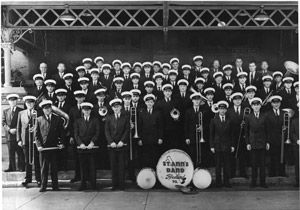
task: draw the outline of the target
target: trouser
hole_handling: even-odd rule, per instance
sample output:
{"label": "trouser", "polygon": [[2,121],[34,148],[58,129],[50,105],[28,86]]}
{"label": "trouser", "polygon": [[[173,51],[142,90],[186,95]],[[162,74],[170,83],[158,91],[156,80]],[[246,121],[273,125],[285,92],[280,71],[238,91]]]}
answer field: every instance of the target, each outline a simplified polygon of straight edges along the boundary
{"label": "trouser", "polygon": [[139,139],[133,139],[132,137],[132,159],[130,159],[130,148],[128,151],[128,179],[133,181],[134,179],[135,181],[135,170],[137,167],[138,160],[137,157],[137,140]]}
{"label": "trouser", "polygon": [[171,149],[178,149],[179,145],[179,136],[177,130],[166,130],[164,131],[163,146],[164,149],[163,154],[166,150],[167,151]]}
{"label": "trouser", "polygon": [[216,171],[216,181],[217,185],[221,185],[222,183],[221,175],[222,165],[223,167],[223,175],[224,185],[229,184],[229,180],[230,166],[230,152],[217,152],[219,151],[215,152]]}
{"label": "trouser", "polygon": [[80,170],[79,157],[77,149],[77,145],[75,142],[72,146],[73,150],[74,159],[75,173],[74,178],[76,178],[80,179],[81,174]]}
{"label": "trouser", "polygon": [[249,156],[249,152],[247,151],[246,146],[244,143],[241,143],[239,147],[238,156],[239,157],[235,158],[237,152],[231,153],[230,158],[230,168],[231,166],[230,173],[231,171],[230,175],[231,177],[235,177],[236,175],[237,165],[236,161],[238,161],[239,173],[240,176],[243,177],[247,175],[247,164]]}
{"label": "trouser", "polygon": [[[67,143],[65,146],[65,148],[59,150],[58,153],[58,169],[59,171],[63,170],[66,171],[67,169],[67,164],[68,154],[68,150],[69,144]],[[66,142],[70,142],[69,141],[69,137],[66,137]]]}
{"label": "trouser", "polygon": [[155,170],[158,162],[159,157],[158,150],[159,146],[156,144],[145,144],[147,145],[143,145],[141,149],[143,150],[142,157],[142,167],[149,167]]}
{"label": "trouser", "polygon": [[15,171],[17,170],[16,165],[15,155],[17,152],[18,162],[18,169],[20,170],[24,170],[25,168],[25,159],[24,155],[23,150],[19,145],[18,147],[17,141],[14,139],[15,140],[7,141],[8,150],[9,154],[9,170]]}
{"label": "trouser", "polygon": [[112,149],[109,151],[110,157],[111,168],[112,178],[112,185],[114,189],[118,188],[122,190],[123,189],[125,188],[125,167],[126,159],[128,151],[123,149],[123,150]]}
{"label": "trouser", "polygon": [[196,143],[191,143],[187,148],[187,152],[191,158],[193,162],[195,167],[207,168],[211,165],[212,159],[211,161],[212,157],[210,150],[210,147],[208,142],[203,142],[202,144],[201,142],[198,150],[199,151],[198,158],[198,164],[197,161],[197,152]]}
{"label": "trouser", "polygon": [[293,145],[293,149],[295,162],[295,171],[296,179],[296,183],[299,184],[299,145],[297,144],[295,145]]}
{"label": "trouser", "polygon": [[[280,163],[281,155],[281,145],[270,145],[270,176],[281,176],[285,175],[285,156],[283,159],[283,163]],[[286,154],[286,150],[285,149],[284,154]]]}
{"label": "trouser", "polygon": [[[34,162],[35,177],[36,181],[41,181],[41,169],[40,164],[39,153],[37,150],[36,146],[34,145],[30,145],[31,149],[31,160],[35,161]],[[25,159],[25,167],[26,173],[25,180],[28,182],[32,182],[32,166],[29,162],[29,145],[26,145],[22,148],[24,149]],[[33,148],[31,147],[33,146]],[[33,154],[34,152],[34,156]]]}
{"label": "trouser", "polygon": [[88,179],[91,183],[93,188],[97,187],[96,186],[96,170],[95,166],[94,153],[90,152],[80,152],[78,153],[79,157],[79,161],[81,177],[81,185],[82,187],[86,187],[86,182]]}
{"label": "trouser", "polygon": [[265,167],[266,163],[265,152],[266,154],[265,149],[252,149],[250,153],[251,155],[252,174],[252,184],[255,185],[256,185],[257,176],[258,172],[258,168],[259,169],[260,179],[260,185],[265,184],[266,181],[265,180],[266,175],[265,174]]}
{"label": "trouser", "polygon": [[51,172],[52,187],[53,189],[57,189],[58,187],[58,177],[57,158],[57,151],[44,151],[40,152],[41,173],[41,187],[42,189],[46,189],[47,187],[48,177],[49,167]]}

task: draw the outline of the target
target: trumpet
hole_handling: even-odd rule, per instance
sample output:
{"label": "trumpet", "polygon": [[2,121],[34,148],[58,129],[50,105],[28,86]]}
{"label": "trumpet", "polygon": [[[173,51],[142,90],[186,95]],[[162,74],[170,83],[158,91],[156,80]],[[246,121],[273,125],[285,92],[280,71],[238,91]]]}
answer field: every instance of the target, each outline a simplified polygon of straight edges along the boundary
{"label": "trumpet", "polygon": [[[201,162],[201,143],[204,143],[205,141],[203,137],[203,116],[202,112],[198,112],[198,124],[196,124],[196,156],[197,154],[196,159],[197,163],[195,164],[200,164]],[[200,142],[199,139],[199,132],[200,134]]]}
{"label": "trumpet", "polygon": [[107,107],[103,106],[101,107],[99,107],[98,112],[100,116],[105,117],[107,115],[108,111]]}
{"label": "trumpet", "polygon": [[[281,109],[284,111],[283,120],[284,118],[284,123],[282,127],[281,140],[281,154],[280,163],[283,163],[284,155],[284,144],[289,144],[291,143],[290,136],[290,119],[294,116],[295,112],[291,109],[287,108],[285,109]],[[285,139],[285,133],[287,133],[286,141]]]}
{"label": "trumpet", "polygon": [[242,122],[240,126],[241,126],[240,128],[238,142],[236,151],[235,158],[237,159],[239,151],[240,143],[242,135],[242,132],[245,124],[245,120],[246,116],[247,116],[251,113],[251,109],[248,107],[247,106],[244,110],[243,115]]}
{"label": "trumpet", "polygon": [[[34,136],[34,132],[31,130],[35,128],[37,117],[37,112],[36,110],[32,110],[31,115],[32,124],[30,124],[28,125],[29,133],[29,156],[28,161],[30,165],[33,165],[34,163],[34,147],[35,143]],[[33,133],[32,137],[31,138],[31,133]]]}
{"label": "trumpet", "polygon": [[134,132],[134,136],[132,137],[132,132],[130,128],[130,132],[129,137],[130,143],[130,160],[134,159],[133,158],[133,153],[132,142],[132,138],[135,138],[135,139],[140,138],[138,135],[137,120],[137,109],[135,107],[131,107],[130,110],[130,123],[132,123],[132,119],[134,116],[134,127],[135,131]]}
{"label": "trumpet", "polygon": [[180,115],[180,111],[178,109],[174,108],[170,111],[171,118],[172,117],[174,120],[175,121],[179,120]]}

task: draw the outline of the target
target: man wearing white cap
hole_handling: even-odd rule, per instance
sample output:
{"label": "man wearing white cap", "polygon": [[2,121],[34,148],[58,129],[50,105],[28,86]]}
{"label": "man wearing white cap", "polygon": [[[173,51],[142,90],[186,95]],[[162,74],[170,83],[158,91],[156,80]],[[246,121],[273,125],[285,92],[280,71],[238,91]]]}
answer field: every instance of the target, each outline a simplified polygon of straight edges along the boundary
{"label": "man wearing white cap", "polygon": [[[35,174],[35,178],[39,187],[40,187],[41,183],[41,175],[39,157],[39,153],[36,147],[33,143],[34,139],[33,131],[34,133],[34,124],[33,124],[36,117],[37,117],[34,108],[36,97],[34,96],[24,96],[23,99],[27,108],[26,110],[20,111],[18,115],[17,130],[17,141],[19,146],[23,149],[25,157],[25,165],[26,175],[24,180],[22,183],[23,186],[27,186],[27,184],[32,182],[32,162],[29,162],[29,160],[33,161],[34,163]],[[29,147],[31,152],[29,154]],[[29,139],[31,139],[31,142],[29,142]],[[30,159],[29,155],[31,155]],[[31,135],[30,137],[28,136]]]}
{"label": "man wearing white cap", "polygon": [[153,77],[152,67],[152,63],[150,62],[144,62],[142,65],[142,67],[144,71],[144,72],[141,76],[140,80],[143,85],[145,81],[152,81]]}
{"label": "man wearing white cap", "polygon": [[99,73],[100,75],[100,73],[98,68],[93,68],[90,70],[91,80],[90,79],[89,84],[88,88],[92,93],[98,89],[102,87],[103,87],[100,81]]}
{"label": "man wearing white cap", "polygon": [[88,179],[91,183],[93,191],[97,189],[96,182],[96,171],[93,150],[92,150],[94,145],[97,144],[99,135],[99,122],[97,118],[91,116],[91,112],[93,105],[88,102],[84,102],[80,104],[82,109],[83,115],[82,117],[77,119],[74,124],[74,135],[77,145],[79,145],[78,151],[80,168],[81,176],[81,184],[77,191],[82,191],[86,189],[86,182]]}
{"label": "man wearing white cap", "polygon": [[250,104],[252,97],[253,99],[256,94],[257,88],[254,86],[249,86],[245,88],[246,93],[243,95],[245,96],[245,100],[243,100],[242,105],[245,109],[247,107],[251,108],[251,102]]}
{"label": "man wearing white cap", "polygon": [[112,64],[113,68],[113,72],[112,72],[115,78],[116,77],[122,77],[123,71],[122,73],[121,68],[122,62],[119,60],[117,59],[113,61]]}
{"label": "man wearing white cap", "polygon": [[275,71],[272,75],[274,79],[274,83],[272,85],[272,89],[277,92],[278,92],[283,89],[283,85],[284,86],[282,81],[283,75],[283,73],[279,71]]}
{"label": "man wearing white cap", "polygon": [[232,67],[233,69],[232,65],[228,64],[224,66],[223,67],[223,74],[224,72],[223,80],[224,84],[229,83],[234,84],[236,79],[236,78],[232,76]]}
{"label": "man wearing white cap", "polygon": [[23,110],[21,108],[17,106],[17,102],[19,98],[19,94],[8,94],[6,98],[8,102],[9,106],[9,108],[3,110],[2,117],[2,126],[4,127],[6,140],[7,142],[9,158],[9,164],[8,169],[5,170],[5,172],[9,172],[16,171],[17,169],[16,164],[15,155],[17,152],[18,160],[18,170],[21,171],[25,171],[25,165],[24,154],[22,148],[18,146],[17,141],[16,135],[17,127],[18,113]]}
{"label": "man wearing white cap", "polygon": [[36,97],[37,97],[46,92],[46,89],[44,85],[44,80],[42,75],[40,74],[35,74],[33,77],[33,78],[35,85],[34,87],[30,88],[30,89],[27,93],[28,95],[32,95]]}
{"label": "man wearing white cap", "polygon": [[170,63],[172,67],[172,69],[177,70],[175,71],[179,71],[179,59],[177,58],[172,58],[171,60],[170,58]]}
{"label": "man wearing white cap", "polygon": [[162,72],[164,76],[164,82],[168,81],[168,73],[171,68],[171,65],[167,63],[163,63],[162,66]]}
{"label": "man wearing white cap", "polygon": [[56,84],[56,81],[52,79],[49,79],[45,81],[45,83],[47,91],[45,95],[45,97],[47,100],[51,100],[53,103],[57,100],[55,92],[54,92]]}
{"label": "man wearing white cap", "polygon": [[94,63],[95,63],[98,69],[100,74],[102,74],[102,67],[104,60],[104,58],[100,56],[99,56],[94,59]]}
{"label": "man wearing white cap", "polygon": [[136,73],[141,74],[142,67],[142,63],[138,62],[135,62],[133,65],[133,72]]}
{"label": "man wearing white cap", "polygon": [[125,91],[121,93],[122,98],[123,102],[122,112],[126,113],[126,114],[130,115],[130,110],[131,112],[130,108],[132,96],[132,93],[129,91]]}
{"label": "man wearing white cap", "polygon": [[240,92],[244,94],[246,89],[247,84],[246,84],[248,73],[246,72],[241,72],[237,74],[237,78],[238,82],[236,83],[234,87],[233,92]]}
{"label": "man wearing white cap", "polygon": [[122,99],[116,98],[109,102],[110,106],[111,106],[114,113],[107,117],[105,124],[105,135],[108,143],[110,159],[112,176],[112,190],[125,190],[125,165],[127,158],[127,148],[128,150],[127,144],[129,140],[129,136],[130,122],[129,118],[127,114],[121,112],[122,104]]}
{"label": "man wearing white cap", "polygon": [[234,144],[233,131],[231,119],[229,119],[226,115],[227,110],[229,105],[226,101],[220,101],[217,103],[218,109],[218,114],[219,113],[216,117],[211,120],[210,125],[210,145],[212,153],[214,153],[215,157],[216,171],[216,187],[221,188],[222,186],[221,171],[223,167],[223,174],[224,186],[228,188],[232,188],[229,182],[230,170],[230,154],[235,151]]}
{"label": "man wearing white cap", "polygon": [[[267,136],[267,140],[270,144],[270,157],[271,163],[270,161],[269,175],[270,177],[279,176],[287,176],[285,170],[285,158],[283,158],[283,163],[281,163],[281,148],[282,130],[284,123],[284,113],[281,109],[280,110],[281,106],[282,97],[276,95],[269,98],[270,103],[271,101],[272,109],[266,113],[266,120]],[[285,155],[287,151],[288,150],[285,150]]]}
{"label": "man wearing white cap", "polygon": [[63,77],[63,78],[65,82],[63,86],[60,88],[66,89],[67,91],[66,97],[66,101],[72,105],[72,106],[76,104],[76,101],[73,93],[74,93],[75,89],[76,90],[80,88],[75,86],[77,85],[73,82],[73,74],[69,73],[66,73]]}
{"label": "man wearing white cap", "polygon": [[130,89],[131,81],[130,74],[131,68],[131,64],[127,62],[126,62],[121,65],[121,66],[123,74],[122,77],[124,78],[124,82],[123,87],[124,91],[128,91],[132,89]]}
{"label": "man wearing white cap", "polygon": [[[263,101],[275,91],[271,90],[272,79],[273,80],[272,76],[267,75],[262,77],[263,85],[263,87],[257,90],[256,96],[262,99],[262,101]],[[261,112],[265,112],[271,109],[271,108],[270,104],[264,104],[262,108],[261,107]]]}
{"label": "man wearing white cap", "polygon": [[56,149],[52,150],[43,150],[46,149],[53,148],[62,149],[64,148],[65,140],[65,132],[63,126],[63,122],[60,116],[53,114],[51,104],[52,106],[52,100],[43,100],[39,105],[43,110],[44,115],[37,118],[36,123],[34,130],[34,134],[37,148],[40,153],[41,173],[41,187],[39,192],[45,192],[47,187],[49,167],[51,169],[51,173],[52,187],[54,191],[59,191],[58,184],[58,174],[57,161],[58,154]]}
{"label": "man wearing white cap", "polygon": [[78,81],[80,85],[81,89],[85,94],[85,101],[87,102],[94,103],[96,100],[96,96],[95,98],[94,92],[92,92],[89,88],[89,83],[90,79],[86,77],[81,77],[83,78],[79,78]]}
{"label": "man wearing white cap", "polygon": [[211,87],[213,84],[214,80],[209,77],[209,68],[205,67],[202,67],[200,71],[200,76],[196,77],[198,78],[200,77],[204,78],[205,82],[205,88],[207,87]]}
{"label": "man wearing white cap", "polygon": [[130,76],[131,80],[131,84],[129,86],[128,90],[137,89],[141,89],[140,76],[140,74],[136,73],[132,73]]}
{"label": "man wearing white cap", "polygon": [[179,75],[178,79],[184,79],[188,81],[189,82],[188,89],[189,89],[194,82],[195,78],[194,77],[191,73],[192,66],[191,68],[191,66],[186,64],[187,65],[184,65],[181,67],[182,71]]}
{"label": "man wearing white cap", "polygon": [[143,167],[148,167],[155,168],[159,157],[160,146],[163,141],[163,126],[162,117],[160,111],[153,109],[155,102],[155,97],[152,93],[144,96],[144,100],[146,105],[146,109],[139,114],[138,123],[138,132],[140,136],[140,140],[138,141],[138,145],[140,146],[139,150],[141,151],[141,160],[142,158],[141,165]]}
{"label": "man wearing white cap", "polygon": [[121,94],[124,90],[123,91],[123,86],[124,78],[120,77],[115,77],[113,80],[113,84],[109,94],[109,100],[111,100],[115,98],[120,98],[122,97]]}
{"label": "man wearing white cap", "polygon": [[66,68],[64,63],[63,62],[59,62],[57,67],[58,73],[57,73],[53,75],[52,74],[52,79],[56,81],[57,82],[57,86],[60,87],[64,85],[64,81],[63,77],[65,73]]}
{"label": "man wearing white cap", "polygon": [[111,75],[111,68],[112,68],[110,64],[103,64],[102,67],[102,72],[103,74],[101,78],[100,76],[100,81],[103,86],[106,87],[107,91],[107,95],[111,89],[112,84],[113,80],[113,75]]}
{"label": "man wearing white cap", "polygon": [[222,86],[222,87],[224,91],[224,96],[223,100],[227,101],[229,103],[229,107],[232,107],[233,105],[231,97],[233,90],[233,84],[229,83],[227,83]]}
{"label": "man wearing white cap", "polygon": [[169,75],[167,83],[171,84],[173,87],[173,91],[172,91],[174,95],[178,93],[179,91],[178,84],[177,86],[177,81],[178,71],[177,71],[173,69],[168,72]]}
{"label": "man wearing white cap", "polygon": [[253,112],[249,114],[249,115],[245,120],[245,137],[247,146],[247,150],[249,150],[251,154],[251,158],[252,176],[250,188],[256,187],[256,183],[258,172],[259,167],[260,182],[260,186],[267,189],[266,180],[265,170],[266,160],[266,150],[269,150],[270,147],[267,136],[266,119],[266,115],[259,111],[262,106],[262,99],[256,97],[251,100],[251,105]]}
{"label": "man wearing white cap", "polygon": [[191,73],[193,74],[194,78],[196,78],[200,77],[200,71],[202,67],[203,61],[203,56],[199,55],[197,55],[193,57],[193,71]]}
{"label": "man wearing white cap", "polygon": [[224,91],[222,87],[223,85],[222,81],[223,79],[223,74],[224,76],[223,72],[219,71],[213,74],[215,75],[213,75],[214,81],[212,86],[215,90],[215,100],[218,101],[222,99],[223,97],[224,99]]}
{"label": "man wearing white cap", "polygon": [[157,97],[157,101],[163,98],[164,97],[163,94],[162,87],[164,84],[164,76],[163,74],[159,72],[159,73],[154,74],[153,77],[155,83],[154,92],[156,94],[153,94]]}
{"label": "man wearing white cap", "polygon": [[161,64],[162,66],[161,62],[157,61],[155,61],[152,63],[153,67],[153,73],[155,74],[161,72]]}
{"label": "man wearing white cap", "polygon": [[92,65],[92,59],[90,58],[84,58],[82,61],[83,65],[87,71],[88,73],[90,69],[91,69]]}
{"label": "man wearing white cap", "polygon": [[292,77],[285,77],[284,79],[283,77],[284,88],[280,91],[278,93],[282,98],[281,110],[282,109],[287,108],[291,108],[291,105],[289,103],[290,98],[294,97],[295,93],[294,88],[293,90],[293,86],[294,78]]}

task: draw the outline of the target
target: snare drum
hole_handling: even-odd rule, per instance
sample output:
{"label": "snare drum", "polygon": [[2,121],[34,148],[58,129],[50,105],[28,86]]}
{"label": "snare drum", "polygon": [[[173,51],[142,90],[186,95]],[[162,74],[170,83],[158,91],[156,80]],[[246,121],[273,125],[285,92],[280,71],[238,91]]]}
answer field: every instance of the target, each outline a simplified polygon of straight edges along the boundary
{"label": "snare drum", "polygon": [[210,172],[208,170],[197,168],[194,173],[193,178],[193,184],[199,189],[205,189],[210,186],[212,179]]}
{"label": "snare drum", "polygon": [[177,189],[180,187],[187,186],[191,181],[193,176],[194,168],[193,163],[189,155],[183,151],[181,150],[175,149],[171,149],[164,153],[160,158],[157,164],[156,170],[157,174],[157,177],[161,184],[167,188],[173,190]]}
{"label": "snare drum", "polygon": [[142,169],[141,169],[137,176],[137,185],[143,189],[150,189],[155,186],[156,180],[156,176],[155,171],[151,168],[144,168]]}

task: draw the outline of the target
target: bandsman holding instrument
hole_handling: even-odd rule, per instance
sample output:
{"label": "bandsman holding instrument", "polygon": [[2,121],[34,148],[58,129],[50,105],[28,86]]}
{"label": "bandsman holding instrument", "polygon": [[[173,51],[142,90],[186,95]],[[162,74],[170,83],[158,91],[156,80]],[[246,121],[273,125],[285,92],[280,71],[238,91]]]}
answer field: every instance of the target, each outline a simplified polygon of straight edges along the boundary
{"label": "bandsman holding instrument", "polygon": [[46,88],[47,92],[46,91],[45,97],[47,100],[51,100],[53,104],[54,103],[55,103],[57,99],[56,96],[55,91],[56,81],[52,79],[49,79],[45,81]]}
{"label": "bandsman holding instrument", "polygon": [[44,115],[37,118],[34,130],[34,134],[37,148],[40,153],[41,173],[41,185],[40,192],[45,192],[47,187],[49,166],[51,170],[52,187],[54,191],[59,191],[58,184],[58,180],[57,157],[57,149],[63,149],[65,140],[65,134],[63,126],[63,122],[60,117],[55,114],[53,114],[51,104],[52,106],[52,101],[48,100],[44,100],[38,105],[43,109]]}
{"label": "bandsman holding instrument", "polygon": [[270,97],[274,94],[274,90],[271,90],[271,86],[273,78],[272,77],[272,76],[267,75],[262,77],[263,85],[263,87],[257,91],[257,97],[261,98],[263,102],[262,101],[262,106],[261,110],[262,112],[266,112],[270,110],[271,109],[271,105],[268,103],[267,103]]}
{"label": "bandsman holding instrument", "polygon": [[242,101],[242,105],[245,109],[247,107],[251,109],[251,106],[250,101],[255,97],[257,89],[255,86],[249,85],[251,86],[247,86],[245,90],[246,91],[243,97]]}
{"label": "bandsman holding instrument", "polygon": [[252,180],[250,185],[250,189],[256,187],[256,183],[258,171],[259,167],[260,181],[260,186],[267,189],[266,180],[265,170],[266,160],[266,150],[269,150],[270,146],[268,142],[267,134],[266,117],[264,113],[260,112],[262,105],[262,99],[256,97],[251,100],[251,106],[253,110],[246,119],[245,126],[245,135],[247,147],[251,154],[252,176]]}
{"label": "bandsman holding instrument", "polygon": [[284,86],[282,81],[283,75],[283,73],[279,71],[275,71],[272,75],[274,79],[274,81],[271,88],[273,90],[276,92],[278,92],[282,90]]}
{"label": "bandsman holding instrument", "polygon": [[19,146],[23,148],[25,156],[25,165],[26,175],[24,180],[22,183],[23,186],[27,186],[27,184],[32,182],[32,165],[34,165],[35,174],[35,178],[39,187],[41,186],[41,175],[39,158],[39,154],[37,150],[36,146],[34,142],[35,141],[33,133],[37,117],[37,113],[34,109],[36,98],[35,96],[24,96],[23,99],[27,108],[26,110],[20,111],[18,116],[17,131],[17,141]]}
{"label": "bandsman holding instrument", "polygon": [[215,157],[216,169],[216,187],[218,188],[222,187],[222,181],[221,176],[222,164],[223,166],[223,176],[224,186],[228,188],[232,187],[229,182],[230,170],[230,153],[233,153],[235,148],[234,147],[233,129],[231,120],[227,116],[226,118],[226,113],[229,106],[226,101],[219,101],[217,104],[218,110],[218,114],[211,120],[210,125],[210,145],[212,153],[214,153]]}
{"label": "bandsman holding instrument", "polygon": [[18,146],[17,141],[16,132],[17,134],[17,125],[18,115],[21,110],[22,112],[22,109],[16,105],[19,98],[19,94],[8,94],[6,98],[8,102],[10,107],[4,110],[3,109],[2,120],[2,124],[4,128],[8,149],[9,161],[9,165],[8,169],[5,170],[5,172],[9,172],[16,171],[17,169],[16,164],[15,155],[17,152],[18,162],[18,170],[21,171],[25,171],[25,165],[24,154],[22,148]]}
{"label": "bandsman holding instrument", "polygon": [[162,117],[160,111],[153,109],[155,101],[155,97],[153,94],[149,94],[143,97],[146,105],[146,108],[143,112],[139,113],[138,128],[138,132],[140,136],[140,140],[138,142],[139,147],[143,151],[139,154],[141,154],[142,162],[142,167],[148,167],[155,168],[159,157],[159,147],[163,142],[163,130]]}
{"label": "bandsman holding instrument", "polygon": [[107,117],[105,124],[105,133],[109,149],[112,177],[112,190],[125,190],[125,166],[127,155],[127,145],[129,137],[130,125],[129,118],[127,114],[121,113],[122,103],[122,99],[116,98],[108,102],[112,108],[114,113]]}
{"label": "bandsman holding instrument", "polygon": [[74,126],[74,135],[77,145],[80,145],[76,148],[78,149],[79,161],[81,176],[81,184],[77,191],[82,191],[86,189],[86,181],[89,180],[92,186],[92,189],[95,190],[97,189],[96,182],[96,172],[94,156],[93,149],[98,140],[99,134],[99,122],[97,118],[91,116],[91,112],[93,105],[88,102],[84,102],[80,104],[81,108],[82,108],[83,116],[75,121]]}
{"label": "bandsman holding instrument", "polygon": [[278,93],[282,98],[282,103],[280,107],[281,107],[281,109],[287,108],[291,108],[291,106],[289,102],[290,98],[292,98],[295,94],[295,92],[293,88],[293,84],[294,78],[292,77],[285,77],[284,79],[283,77],[284,88],[280,91]]}

